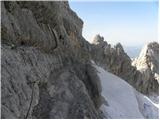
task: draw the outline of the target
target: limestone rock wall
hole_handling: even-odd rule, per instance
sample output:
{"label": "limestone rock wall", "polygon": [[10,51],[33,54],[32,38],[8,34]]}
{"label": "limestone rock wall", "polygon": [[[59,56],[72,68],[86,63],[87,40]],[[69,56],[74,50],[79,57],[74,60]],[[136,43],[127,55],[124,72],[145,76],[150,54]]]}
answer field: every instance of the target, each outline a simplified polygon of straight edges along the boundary
{"label": "limestone rock wall", "polygon": [[[90,55],[88,54],[89,44],[82,36],[82,30],[83,22],[70,8],[68,2],[59,1],[51,2],[31,2],[14,1],[16,2],[6,1],[2,3],[2,24],[1,22],[2,30],[2,77],[1,81],[2,85],[1,91],[2,95],[2,118],[103,118],[99,107],[101,104],[101,86],[97,84],[99,79],[96,73],[90,65]],[[91,74],[95,74],[96,78],[91,77]]]}

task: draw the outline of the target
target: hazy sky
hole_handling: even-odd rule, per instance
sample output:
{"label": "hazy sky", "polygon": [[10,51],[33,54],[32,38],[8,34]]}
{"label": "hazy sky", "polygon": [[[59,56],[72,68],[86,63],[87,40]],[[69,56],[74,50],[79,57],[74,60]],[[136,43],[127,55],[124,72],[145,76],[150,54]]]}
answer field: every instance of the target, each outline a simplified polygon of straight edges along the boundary
{"label": "hazy sky", "polygon": [[99,34],[103,36],[106,41],[112,44],[119,42],[126,46],[140,46],[145,44],[149,42],[150,41],[158,41],[158,2],[142,2],[144,1],[138,2],[108,2],[103,1],[97,2],[99,1],[89,2],[74,2],[69,1],[71,7],[84,22],[83,31],[83,35],[88,41],[92,41],[94,35]]}

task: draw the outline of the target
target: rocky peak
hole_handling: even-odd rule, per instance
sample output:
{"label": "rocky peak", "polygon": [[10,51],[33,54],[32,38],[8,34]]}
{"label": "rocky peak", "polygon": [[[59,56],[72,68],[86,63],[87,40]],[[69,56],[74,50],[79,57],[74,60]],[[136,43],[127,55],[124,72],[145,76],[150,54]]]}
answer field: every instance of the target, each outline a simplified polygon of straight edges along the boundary
{"label": "rocky peak", "polygon": [[104,37],[98,34],[94,36],[96,37],[93,38],[92,44],[101,46],[102,47],[107,46],[108,45],[106,41],[104,41]]}
{"label": "rocky peak", "polygon": [[94,44],[99,43],[103,41],[104,41],[104,37],[103,37],[98,34],[94,36],[96,37],[93,38],[93,43],[96,43]]}
{"label": "rocky peak", "polygon": [[159,53],[159,44],[156,42],[152,42],[148,44],[144,46],[144,47],[141,51],[140,56],[139,54],[139,58],[150,57],[154,57],[154,59],[158,60],[158,57],[157,57]]}
{"label": "rocky peak", "polygon": [[133,66],[136,66],[137,69],[141,71],[144,71],[148,70],[152,72],[152,74],[155,74],[156,79],[158,74],[159,76],[159,44],[156,42],[152,42],[148,44],[144,46],[144,47],[140,53],[139,57],[135,59],[132,63]]}
{"label": "rocky peak", "polygon": [[121,43],[117,43],[114,48],[116,49],[118,55],[125,53],[124,52],[123,45],[122,47]]}
{"label": "rocky peak", "polygon": [[[137,65],[133,65],[132,67],[132,62],[128,55],[125,52],[122,45],[119,43],[118,43],[113,47],[112,48],[109,44],[104,47],[102,47],[105,41],[98,35],[97,35],[94,40],[95,42],[93,43],[99,43],[97,44],[93,44],[92,51],[92,58],[96,63],[97,64],[105,69],[106,69],[116,75],[119,76],[125,80],[133,86],[139,91],[145,94],[156,93],[157,95],[158,91],[158,84],[156,80],[154,80],[158,78],[158,72],[154,75],[153,74],[150,69],[154,69],[152,71],[158,71],[158,61],[160,59],[157,59],[158,55],[158,46],[155,42],[148,45],[143,49],[139,58],[141,58],[140,60],[136,60],[141,62],[133,62]],[[141,67],[150,68],[143,71],[140,71],[139,69],[140,67],[143,68]],[[147,67],[147,66],[149,63],[151,67]],[[98,39],[101,42],[97,42]],[[155,48],[154,49],[154,50],[151,49]]]}
{"label": "rocky peak", "polygon": [[[158,85],[154,80],[150,71],[149,74],[145,71],[144,73],[137,71],[136,67],[131,66],[131,61],[127,54],[125,53],[121,44],[119,43],[114,47],[107,43],[102,36],[98,35],[95,36],[92,44],[90,44],[83,38],[82,33],[83,21],[77,16],[75,12],[71,10],[67,1],[35,1],[3,1],[1,7],[2,10],[1,19],[2,58],[2,68],[1,79],[2,86],[1,88],[2,98],[1,102],[2,118],[46,118],[71,118],[88,118],[95,119],[104,117],[100,107],[103,101],[103,97],[101,95],[102,89],[99,76],[97,75],[97,71],[92,65],[91,60],[94,60],[96,64],[121,77],[141,92],[147,94],[151,91],[158,92]],[[149,46],[156,48],[153,44]],[[152,56],[156,56],[153,53]]]}

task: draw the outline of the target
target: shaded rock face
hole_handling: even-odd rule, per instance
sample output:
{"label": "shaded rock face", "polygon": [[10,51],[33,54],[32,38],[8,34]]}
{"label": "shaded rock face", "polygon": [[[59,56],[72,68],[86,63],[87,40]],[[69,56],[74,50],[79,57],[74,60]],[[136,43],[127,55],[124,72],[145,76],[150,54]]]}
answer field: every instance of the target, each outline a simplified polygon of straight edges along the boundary
{"label": "shaded rock face", "polygon": [[[139,58],[140,59],[142,58],[146,60],[144,61],[139,63],[139,61],[135,62],[138,66],[145,67],[144,63],[145,64],[147,65],[147,63],[151,64],[150,67],[144,71],[139,71],[139,70],[136,65],[134,66],[132,66],[132,62],[128,55],[125,52],[121,44],[119,43],[113,47],[105,41],[104,42],[104,38],[99,35],[96,35],[92,43],[92,50],[91,55],[92,53],[92,58],[96,63],[97,64],[111,72],[118,76],[119,76],[125,80],[129,83],[139,91],[143,93],[148,95],[149,94],[154,93],[158,94],[158,87],[159,87],[158,83],[155,78],[153,74],[153,72],[150,72],[149,68],[152,71],[156,71],[158,72],[158,63],[159,61],[158,56],[159,56],[158,52],[159,48],[157,44],[155,43],[152,44],[152,43],[148,45],[150,49],[151,50],[145,50],[141,56],[144,56]],[[145,63],[147,62],[145,61],[151,61],[149,62]],[[154,50],[151,49],[154,48]]]}
{"label": "shaded rock face", "polygon": [[[91,64],[91,60],[93,60],[99,65],[124,79],[141,92],[147,94],[153,92],[158,93],[158,87],[157,83],[149,81],[153,81],[152,73],[144,74],[135,67],[131,65],[131,60],[125,52],[121,44],[119,43],[113,47],[103,40],[105,39],[98,34],[94,39],[93,44],[89,44],[82,36],[83,21],[70,9],[68,2],[61,1],[53,2],[29,2],[15,1],[16,2],[6,1],[1,4],[2,11],[1,12],[2,21],[1,25],[2,61],[2,77],[1,88],[2,98],[1,103],[2,101],[1,117],[4,118],[103,118],[103,113],[98,109],[104,101],[100,94],[102,90],[99,78],[96,70]],[[156,72],[156,68],[153,64],[152,70]],[[145,80],[149,75],[149,80],[145,82]]]}
{"label": "shaded rock face", "polygon": [[[70,8],[67,2],[17,2],[13,2],[7,1],[2,3],[2,25],[2,77],[2,88],[1,86],[2,94],[2,118],[103,118],[99,107],[101,104],[101,86],[99,82],[99,79],[94,68],[90,64],[90,56],[88,52],[91,49],[89,45],[82,36],[82,30],[83,22]],[[91,77],[93,73],[94,77]]]}

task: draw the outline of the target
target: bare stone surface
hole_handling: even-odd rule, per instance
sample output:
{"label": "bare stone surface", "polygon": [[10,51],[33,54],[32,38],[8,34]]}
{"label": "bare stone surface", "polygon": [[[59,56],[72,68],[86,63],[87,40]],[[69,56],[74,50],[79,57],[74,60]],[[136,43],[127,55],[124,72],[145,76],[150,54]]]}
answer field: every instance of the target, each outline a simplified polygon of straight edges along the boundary
{"label": "bare stone surface", "polygon": [[[58,118],[56,119],[65,118],[90,118],[94,119],[99,118],[103,118],[104,116],[102,112],[99,108],[104,101],[101,95],[102,88],[96,69],[92,67],[91,62],[93,59],[96,63],[96,64],[121,77],[133,86],[139,91],[145,94],[148,94],[152,92],[158,93],[158,84],[154,80],[156,75],[153,76],[152,72],[159,74],[157,70],[157,63],[150,61],[151,67],[142,72],[137,69],[138,62],[135,66],[131,65],[132,61],[125,52],[121,44],[119,43],[113,47],[104,40],[104,38],[97,34],[92,45],[83,38],[82,33],[83,21],[71,10],[67,1],[56,1],[52,2],[42,1],[38,2],[32,1],[3,1],[1,7],[2,12],[1,13],[2,20],[1,27],[1,44],[2,58],[1,62],[2,66],[1,71],[1,82],[2,86],[1,89],[2,97],[1,101],[2,105],[1,112],[1,118]],[[150,58],[157,56],[157,53]]]}
{"label": "bare stone surface", "polygon": [[2,3],[2,74],[2,113],[1,117],[4,118],[102,118],[99,108],[101,104],[101,94],[100,96],[101,86],[97,86],[98,80],[87,76],[91,76],[90,69],[87,64],[90,64],[90,55],[88,54],[89,44],[82,36],[82,30],[83,22],[69,7],[68,2],[58,1],[60,2],[22,2],[18,1],[16,2],[7,1]]}
{"label": "bare stone surface", "polygon": [[[97,64],[111,72],[118,76],[119,76],[125,80],[138,90],[138,91],[148,95],[153,93],[158,94],[158,89],[159,85],[156,79],[158,78],[159,70],[158,65],[159,67],[159,60],[158,55],[159,57],[158,49],[159,51],[159,47],[158,43],[150,43],[147,48],[145,46],[145,48],[142,52],[139,58],[132,63],[131,59],[129,57],[125,52],[121,44],[119,43],[117,44],[113,47],[104,40],[104,38],[99,35],[96,35],[92,43],[92,58],[96,63]],[[144,70],[140,70],[140,66],[141,68],[145,68]],[[150,64],[150,67],[148,67],[148,64]],[[136,64],[134,65],[132,67],[132,64]]]}

